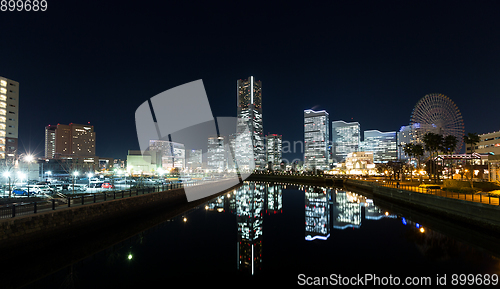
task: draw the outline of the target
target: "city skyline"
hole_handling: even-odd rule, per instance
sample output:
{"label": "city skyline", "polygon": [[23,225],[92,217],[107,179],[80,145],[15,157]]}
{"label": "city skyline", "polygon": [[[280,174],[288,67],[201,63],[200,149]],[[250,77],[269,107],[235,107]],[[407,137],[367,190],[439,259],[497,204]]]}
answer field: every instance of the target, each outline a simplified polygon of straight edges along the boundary
{"label": "city skyline", "polygon": [[[66,12],[75,4],[59,5],[53,2],[45,13],[4,13],[0,23],[9,29],[5,37],[13,44],[1,48],[6,55],[20,56],[3,59],[0,75],[20,83],[19,152],[28,151],[44,156],[44,126],[56,123],[91,123],[99,133],[96,155],[124,159],[128,150],[138,149],[133,116],[136,108],[147,99],[165,90],[198,79],[203,79],[213,114],[219,116],[236,116],[234,81],[251,75],[264,82],[263,103],[264,134],[275,133],[283,134],[283,141],[304,140],[301,129],[303,109],[327,110],[332,120],[361,123],[361,130],[395,131],[408,124],[414,104],[426,94],[441,93],[453,99],[464,116],[465,131],[481,134],[500,130],[493,118],[499,101],[496,95],[500,89],[496,83],[499,58],[496,54],[499,44],[497,35],[500,25],[493,12],[499,4],[486,2],[473,5],[473,9],[463,3],[442,2],[431,5],[388,1],[387,5],[362,2],[356,4],[338,3],[297,8],[272,5],[245,9],[244,15],[259,15],[264,21],[252,24],[260,36],[242,46],[228,39],[228,35],[239,35],[239,24],[249,23],[230,13],[242,9],[238,4],[221,7],[211,7],[201,4],[194,9],[180,4],[169,4],[147,13],[124,8],[123,14],[107,18],[101,16],[112,8],[108,6],[97,12],[81,6],[76,18]],[[189,24],[173,25],[185,17],[192,20]],[[87,22],[77,20],[84,15],[96,21]],[[137,35],[138,39],[130,42],[130,33]],[[131,2],[123,1],[122,5],[128,8]],[[134,24],[127,20],[138,16]],[[40,34],[38,28],[40,23],[44,24]]]}

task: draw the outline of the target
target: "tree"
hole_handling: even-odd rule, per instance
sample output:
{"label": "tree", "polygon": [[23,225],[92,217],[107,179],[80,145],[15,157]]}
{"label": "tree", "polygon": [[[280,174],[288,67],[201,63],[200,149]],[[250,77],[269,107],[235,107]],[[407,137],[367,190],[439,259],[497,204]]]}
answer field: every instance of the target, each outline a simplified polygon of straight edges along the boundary
{"label": "tree", "polygon": [[[407,143],[409,144],[405,144],[403,148],[404,153],[409,157],[410,161],[409,160],[410,166],[410,171],[412,172],[411,166],[411,162],[412,158],[414,155],[414,148],[415,144],[411,143]],[[413,180],[413,175],[411,172],[411,180]]]}
{"label": "tree", "polygon": [[[420,169],[421,159],[423,156],[425,151],[423,146],[421,145],[423,144],[415,144],[412,149],[413,155],[417,160],[417,170],[419,170]],[[422,176],[420,173],[420,183],[422,180]]]}
{"label": "tree", "polygon": [[[449,155],[453,154],[455,151],[458,143],[458,139],[455,136],[451,135],[447,135],[443,140],[443,146],[442,144],[443,150],[444,152]],[[452,162],[450,159],[450,166],[449,170],[450,174],[448,175],[452,176]]]}
{"label": "tree", "polygon": [[[470,145],[471,155],[471,159],[472,161],[472,156],[475,150],[475,148],[476,144],[480,142],[481,139],[477,133],[469,133],[463,137],[465,138],[463,139],[465,143]],[[470,166],[470,172],[466,173],[466,177],[468,178],[470,182],[471,188],[473,188],[473,183],[474,169],[475,169],[473,164],[471,160],[469,164]],[[470,179],[469,177],[470,174]]]}
{"label": "tree", "polygon": [[437,156],[438,152],[443,150],[443,136],[440,134],[436,134],[431,132],[427,132],[423,137],[423,141],[425,145],[425,150],[429,152],[430,154],[430,160],[429,165],[431,166],[428,171],[432,174],[433,174],[435,182],[437,182],[439,176],[436,163],[433,159]]}
{"label": "tree", "polygon": [[477,133],[469,133],[463,137],[465,138],[463,139],[465,143],[470,145],[471,147],[471,156],[474,152],[476,144],[480,142],[481,139]]}

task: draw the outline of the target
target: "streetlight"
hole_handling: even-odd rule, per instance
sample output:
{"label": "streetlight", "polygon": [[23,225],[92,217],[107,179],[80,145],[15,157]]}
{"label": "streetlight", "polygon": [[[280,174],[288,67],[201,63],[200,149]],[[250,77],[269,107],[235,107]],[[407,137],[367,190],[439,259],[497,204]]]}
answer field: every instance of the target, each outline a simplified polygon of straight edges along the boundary
{"label": "streetlight", "polygon": [[78,172],[76,171],[74,172],[73,173],[73,194],[75,194],[75,179],[77,175],[78,177]]}
{"label": "streetlight", "polygon": [[90,179],[94,176],[93,173],[90,172],[87,174],[88,178],[88,183],[89,183],[88,187],[90,190]]}
{"label": "streetlight", "polygon": [[7,170],[6,172],[4,172],[3,176],[7,178],[8,178],[9,182],[9,199],[11,196],[11,181],[10,174]]}
{"label": "streetlight", "polygon": [[28,196],[29,194],[29,186],[30,170],[30,165],[34,158],[33,155],[27,154],[29,155],[26,155],[24,159],[25,159],[25,160],[28,164],[27,182],[28,188]]}
{"label": "streetlight", "polygon": [[[27,176],[23,173],[19,171],[18,174],[20,181],[21,179],[21,185],[23,180],[23,179]],[[28,198],[30,194],[29,191],[29,185],[27,185],[27,188]]]}

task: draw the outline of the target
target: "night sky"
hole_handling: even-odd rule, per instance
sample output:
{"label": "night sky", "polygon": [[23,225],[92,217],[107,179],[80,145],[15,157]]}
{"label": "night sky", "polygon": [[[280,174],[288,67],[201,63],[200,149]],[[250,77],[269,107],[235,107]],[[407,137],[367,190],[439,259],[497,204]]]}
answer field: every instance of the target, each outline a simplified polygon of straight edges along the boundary
{"label": "night sky", "polygon": [[500,3],[493,1],[356,1],[282,2],[274,4],[252,1],[232,1],[228,3],[172,1],[48,1],[48,10],[44,12],[0,12],[0,75],[18,81],[20,86],[19,152],[30,151],[43,157],[44,127],[49,124],[90,123],[95,127],[97,156],[104,157],[126,158],[128,149],[139,149],[135,127],[135,111],[139,105],[161,92],[194,80],[203,79],[214,116],[236,116],[236,80],[252,76],[262,81],[264,133],[282,134],[285,141],[303,141],[303,109],[328,110],[331,120],[359,121],[363,130],[395,131],[408,124],[413,107],[425,94],[438,93],[446,95],[455,102],[462,113],[466,132],[485,133],[500,130],[498,116],[500,84]]}

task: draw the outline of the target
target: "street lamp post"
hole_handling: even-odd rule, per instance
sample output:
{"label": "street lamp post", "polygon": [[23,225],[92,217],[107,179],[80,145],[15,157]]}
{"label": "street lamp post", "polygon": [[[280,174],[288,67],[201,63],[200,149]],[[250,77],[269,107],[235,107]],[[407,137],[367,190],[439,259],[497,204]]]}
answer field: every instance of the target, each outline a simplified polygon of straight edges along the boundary
{"label": "street lamp post", "polygon": [[33,156],[28,154],[28,155],[25,156],[25,160],[28,164],[27,181],[28,195],[29,197],[29,186],[30,170],[30,166],[32,159],[33,161]]}
{"label": "street lamp post", "polygon": [[78,173],[76,170],[73,174],[73,194],[75,194],[75,179],[77,175],[78,177]]}
{"label": "street lamp post", "polygon": [[11,196],[11,182],[10,173],[8,172],[4,172],[4,177],[8,178],[9,182],[9,199]]}
{"label": "street lamp post", "polygon": [[87,175],[88,177],[89,185],[89,189],[90,187],[90,180],[93,176],[93,174],[89,172]]}
{"label": "street lamp post", "polygon": [[[22,172],[18,172],[19,180],[21,181],[21,185],[22,183],[24,178],[26,177]],[[28,197],[30,196],[29,189],[29,185],[27,185],[27,188],[28,192],[27,190]]]}

